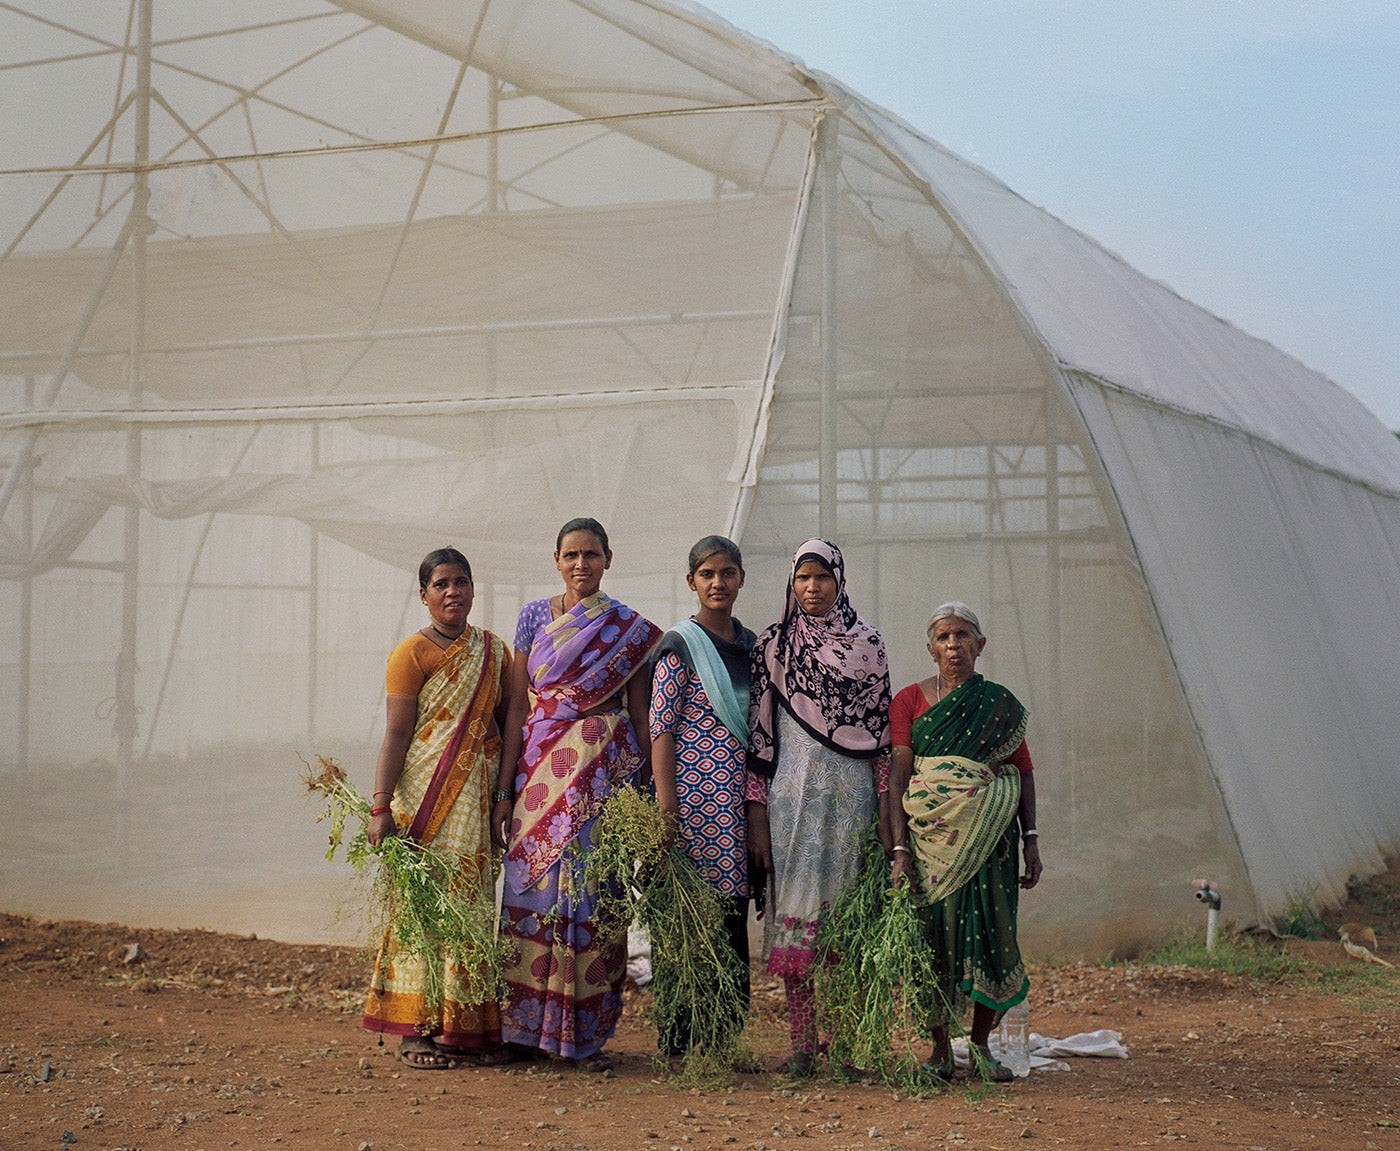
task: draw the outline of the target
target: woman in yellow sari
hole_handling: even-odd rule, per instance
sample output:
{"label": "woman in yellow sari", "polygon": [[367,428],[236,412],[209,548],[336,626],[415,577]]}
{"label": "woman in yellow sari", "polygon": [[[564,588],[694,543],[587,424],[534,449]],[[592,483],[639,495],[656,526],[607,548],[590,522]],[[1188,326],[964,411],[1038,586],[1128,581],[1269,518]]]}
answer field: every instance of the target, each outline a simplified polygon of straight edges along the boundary
{"label": "woman in yellow sari", "polygon": [[[508,646],[491,632],[471,626],[467,619],[474,597],[469,561],[454,548],[431,551],[419,567],[420,596],[431,617],[429,624],[400,643],[391,654],[386,674],[387,726],[376,768],[368,837],[373,846],[398,833],[460,859],[461,882],[479,891],[494,889],[496,858],[489,839],[489,793],[499,768],[502,720],[509,700],[511,661]],[[377,958],[362,1025],[368,1030],[402,1036],[397,1057],[410,1068],[443,1070],[465,1061],[492,1063],[501,1059],[500,1011],[497,1002],[465,1002],[462,980],[452,960],[443,956],[443,1002],[428,1003],[426,958],[401,954],[386,930]]]}

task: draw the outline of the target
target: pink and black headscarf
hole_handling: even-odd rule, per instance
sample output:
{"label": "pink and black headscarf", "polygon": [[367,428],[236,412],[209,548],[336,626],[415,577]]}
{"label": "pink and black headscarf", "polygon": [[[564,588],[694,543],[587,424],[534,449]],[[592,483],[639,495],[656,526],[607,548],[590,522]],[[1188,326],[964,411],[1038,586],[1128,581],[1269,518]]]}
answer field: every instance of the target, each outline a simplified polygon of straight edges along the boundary
{"label": "pink and black headscarf", "polygon": [[[753,653],[748,768],[771,780],[777,760],[777,706],[781,706],[820,744],[855,758],[872,758],[890,746],[889,713],[891,694],[886,652],[881,635],[858,616],[847,595],[843,557],[835,544],[812,538],[798,548],[792,564],[782,619],[762,632]],[[832,573],[838,587],[834,606],[821,616],[811,616],[799,606],[794,585],[797,570],[808,560],[815,560]]]}

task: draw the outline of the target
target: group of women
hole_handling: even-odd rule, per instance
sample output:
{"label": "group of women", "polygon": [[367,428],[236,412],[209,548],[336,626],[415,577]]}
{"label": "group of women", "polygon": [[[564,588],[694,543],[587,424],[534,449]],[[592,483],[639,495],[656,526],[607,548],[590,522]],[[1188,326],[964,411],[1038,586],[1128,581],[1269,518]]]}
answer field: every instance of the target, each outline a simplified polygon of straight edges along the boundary
{"label": "group of women", "polygon": [[[386,733],[376,768],[369,839],[402,834],[460,857],[463,882],[478,891],[493,883],[495,850],[505,854],[500,930],[509,955],[502,1003],[461,1003],[449,969],[443,1003],[427,1001],[424,959],[400,954],[385,934],[363,1019],[366,1029],[402,1036],[399,1059],[422,1070],[553,1055],[598,1072],[613,1065],[604,1049],[621,1013],[626,948],[597,924],[598,892],[583,879],[595,819],[616,787],[650,781],[668,833],[725,901],[738,996],[748,1002],[748,901],[767,895],[771,942],[767,969],[785,982],[792,1050],[785,1070],[808,1075],[825,1050],[815,1004],[818,922],[859,869],[866,830],[877,821],[895,884],[915,884],[928,943],[938,954],[941,1011],[928,1068],[945,1079],[953,1074],[947,1026],[972,1004],[971,1035],[994,1079],[1012,1078],[987,1047],[993,1019],[1025,996],[1028,983],[1016,941],[1017,889],[1033,887],[1040,875],[1032,766],[1024,738],[1027,712],[1012,694],[974,671],[986,643],[975,613],[957,601],[935,610],[927,631],[936,673],[892,697],[884,642],[850,603],[841,551],[828,541],[808,540],[794,554],[782,617],[756,637],[732,613],[745,576],[739,547],[722,536],[706,536],[690,551],[687,582],[698,598],[695,614],[666,632],[600,589],[613,558],[605,529],[594,519],[575,519],[559,531],[553,556],[564,590],[523,607],[510,652],[497,636],[468,624],[473,581],[467,559],[452,548],[430,553],[419,569],[420,592],[431,621],[397,647],[388,662]],[[680,1058],[693,1043],[683,1024],[659,1039],[663,1053]]]}

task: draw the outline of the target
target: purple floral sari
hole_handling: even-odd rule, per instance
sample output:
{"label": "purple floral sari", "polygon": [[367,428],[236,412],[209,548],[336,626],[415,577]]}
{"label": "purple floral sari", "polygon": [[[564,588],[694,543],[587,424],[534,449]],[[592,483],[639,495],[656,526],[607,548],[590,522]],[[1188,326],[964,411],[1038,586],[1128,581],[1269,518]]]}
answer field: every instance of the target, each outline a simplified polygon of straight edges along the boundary
{"label": "purple floral sari", "polygon": [[[600,940],[593,924],[597,898],[582,882],[582,859],[591,846],[592,822],[615,787],[640,766],[640,749],[622,700],[630,676],[649,667],[647,661],[663,632],[638,613],[599,592],[528,636],[517,633],[517,646],[525,652],[535,704],[525,726],[505,870],[501,935],[514,946],[515,957],[504,973],[508,994],[501,1030],[506,1041],[577,1059],[596,1053],[613,1033],[621,1008],[621,984],[625,969],[625,946]],[[522,623],[538,614],[537,604],[522,611]]]}

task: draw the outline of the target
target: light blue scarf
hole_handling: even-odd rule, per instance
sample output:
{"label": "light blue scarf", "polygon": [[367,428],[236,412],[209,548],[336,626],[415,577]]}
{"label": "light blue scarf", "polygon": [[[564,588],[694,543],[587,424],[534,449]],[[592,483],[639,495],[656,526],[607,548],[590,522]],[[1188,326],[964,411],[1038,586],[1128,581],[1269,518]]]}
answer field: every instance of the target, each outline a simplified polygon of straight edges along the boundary
{"label": "light blue scarf", "polygon": [[685,619],[670,629],[684,642],[690,657],[690,663],[700,678],[702,686],[720,722],[742,746],[747,746],[749,733],[748,724],[749,701],[738,699],[728,672],[706,630],[692,619]]}

